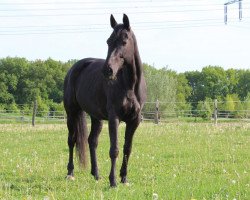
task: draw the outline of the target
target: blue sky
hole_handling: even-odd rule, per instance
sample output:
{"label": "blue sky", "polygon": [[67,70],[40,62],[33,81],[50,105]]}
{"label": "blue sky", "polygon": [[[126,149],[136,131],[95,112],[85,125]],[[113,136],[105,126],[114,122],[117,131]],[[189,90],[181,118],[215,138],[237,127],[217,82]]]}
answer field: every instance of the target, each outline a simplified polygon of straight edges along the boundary
{"label": "blue sky", "polygon": [[203,66],[212,65],[219,65],[226,69],[231,68],[246,69],[250,69],[250,2],[246,0],[242,1],[243,13],[243,17],[240,22],[238,18],[238,3],[233,4],[228,6],[228,24],[224,25],[224,9],[223,4],[228,1],[222,0],[157,0],[117,0],[93,1],[87,0],[83,1],[79,0],[58,0],[54,1],[28,0],[17,1],[11,0],[0,0],[0,57],[13,56],[24,57],[30,60],[52,58],[57,60],[66,61],[70,59],[80,59],[86,57],[91,57],[106,58],[107,50],[106,40],[112,31],[110,27],[109,20],[110,14],[113,13],[117,21],[121,23],[123,13],[126,13],[129,17],[132,28],[137,38],[142,61],[158,68],[167,67],[176,71],[181,72],[195,70],[201,70]]}

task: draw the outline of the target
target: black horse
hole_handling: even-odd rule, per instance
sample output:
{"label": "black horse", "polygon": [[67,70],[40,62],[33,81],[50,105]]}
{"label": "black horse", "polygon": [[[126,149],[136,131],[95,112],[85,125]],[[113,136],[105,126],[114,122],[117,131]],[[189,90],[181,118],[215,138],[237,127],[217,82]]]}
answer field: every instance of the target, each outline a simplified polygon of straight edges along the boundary
{"label": "black horse", "polygon": [[[124,13],[123,18],[123,24],[118,24],[111,14],[110,21],[113,31],[107,41],[108,47],[108,52],[106,60],[93,58],[86,58],[76,62],[68,72],[65,79],[64,86],[64,105],[67,115],[67,124],[69,132],[68,136],[69,156],[69,162],[67,167],[68,171],[67,178],[74,178],[73,150],[75,143],[79,158],[81,164],[86,165],[86,146],[88,140],[91,159],[91,173],[97,181],[99,178],[96,154],[96,150],[98,143],[98,138],[102,128],[103,120],[108,120],[110,141],[110,147],[111,169],[109,177],[111,187],[117,186],[115,173],[116,169],[116,160],[119,152],[118,145],[118,134],[117,132],[120,121],[124,121],[126,125],[123,161],[120,173],[122,183],[127,183],[127,167],[132,145],[132,141],[134,133],[140,123],[141,113],[146,97],[146,86],[141,61],[135,36],[131,29],[128,17]],[[86,118],[86,112],[91,116],[91,130],[88,137]]]}

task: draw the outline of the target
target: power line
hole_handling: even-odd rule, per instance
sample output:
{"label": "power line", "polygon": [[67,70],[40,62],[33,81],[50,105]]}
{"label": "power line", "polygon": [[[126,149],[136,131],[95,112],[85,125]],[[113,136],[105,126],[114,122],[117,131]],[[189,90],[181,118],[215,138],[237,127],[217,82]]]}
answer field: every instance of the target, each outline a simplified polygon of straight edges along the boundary
{"label": "power line", "polygon": [[[49,8],[25,9],[11,9],[13,10],[4,9],[0,10],[1,11],[15,12],[18,11],[68,11],[72,11],[79,10],[77,11],[83,10],[81,11],[92,10],[98,10],[117,9],[121,9],[121,7],[107,7],[81,8],[77,7],[79,8]],[[162,13],[175,13],[196,12],[204,12],[221,11],[222,9],[217,8],[215,9],[211,8],[209,9],[194,9],[174,10],[157,10],[145,11],[141,10],[126,12],[128,14],[151,14]],[[84,15],[82,16],[91,15],[99,15],[110,14],[108,13],[102,13],[104,12],[99,13],[93,12],[95,13],[67,13],[59,14],[61,13],[51,14],[28,14],[8,15],[0,15],[0,17],[4,18],[23,17],[45,17],[64,16],[79,16]],[[122,7],[122,9],[129,9],[154,8],[168,8],[168,6],[163,6],[155,5],[157,6],[151,5],[153,6],[141,6],[143,7],[138,6]],[[113,14],[120,14],[120,12],[113,12]],[[248,8],[243,8],[246,9],[250,9]]]}
{"label": "power line", "polygon": [[[73,34],[89,32],[104,32],[108,29],[96,28],[88,29],[74,29],[69,30],[63,29],[50,30],[46,30],[40,31],[42,30],[37,31],[35,30],[19,32],[18,31],[6,32],[1,32],[0,35],[10,36],[13,35],[35,35],[54,34]],[[208,25],[201,24],[191,25],[173,26],[149,27],[142,27],[134,28],[134,30],[138,31],[142,30],[146,30],[167,29],[174,29],[189,28],[193,28],[217,26],[222,25],[222,21],[221,23],[213,24],[206,24]]]}
{"label": "power line", "polygon": [[25,2],[19,3],[21,2],[9,3],[0,3],[0,5],[9,5],[7,6],[12,5],[47,5],[64,4],[104,4],[102,3],[108,4],[113,3],[111,4],[116,3],[114,4],[123,3],[146,3],[151,1],[147,0],[149,1],[140,0],[142,1],[107,1],[99,2],[87,1],[89,2],[85,1],[86,2],[72,1],[72,2],[70,1],[66,2],[68,1],[54,2],[56,1],[52,2]]}
{"label": "power line", "polygon": [[[20,30],[21,26],[3,27],[6,29],[12,29],[10,30],[5,30],[2,28],[0,35],[33,35],[56,34],[58,33],[63,34],[81,33],[90,32],[103,32],[107,31],[107,25],[105,24],[93,24],[85,25],[87,24],[83,25],[62,25],[40,26],[25,26],[26,29],[22,30]],[[224,23],[217,20],[219,19],[205,19],[201,20],[196,20],[174,21],[164,21],[159,23],[155,22],[139,22],[134,24],[133,29],[137,31],[144,30],[170,29],[179,28],[195,28],[204,27],[219,26],[223,24]],[[186,23],[189,22],[191,23]],[[19,30],[14,30],[17,29]]]}
{"label": "power line", "polygon": [[[154,21],[147,21],[135,22],[131,25],[134,27],[145,27],[149,28],[153,26],[157,26],[174,25],[186,25],[203,24],[205,25],[213,23],[221,23],[220,18],[213,18],[207,19],[203,18],[205,19],[200,19],[180,20],[174,20]],[[109,25],[106,24],[108,23],[102,24],[96,23],[98,24],[60,24],[44,25],[16,26],[7,26],[1,27],[0,25],[0,30],[1,28],[3,32],[4,29],[17,29],[19,30],[20,28],[27,29],[37,28],[39,31],[39,28],[45,28],[50,29],[50,28],[54,29],[64,27],[73,28],[78,27],[90,29],[95,28],[101,28],[99,27],[106,29]]]}
{"label": "power line", "polygon": [[[46,25],[14,26],[10,26],[0,27],[1,32],[0,35],[12,35],[45,34],[68,33],[98,32],[106,31],[108,26],[105,22],[105,24],[75,24],[71,25],[67,24],[53,25]],[[189,28],[209,26],[216,26],[221,25],[220,18],[213,18],[211,19],[196,19],[186,20],[160,21],[152,22],[154,21],[136,22],[132,24],[132,25],[135,30],[153,30],[157,29],[180,28]],[[0,18],[39,17],[46,17],[69,16],[80,16],[103,15],[110,13],[102,13],[94,12],[92,13],[63,13],[41,14],[12,15],[0,15]],[[182,10],[169,10],[131,11],[126,14],[138,14],[142,13],[149,14],[170,13],[172,12],[176,13],[193,12],[202,12],[221,11],[221,9],[186,9]],[[25,8],[21,11],[42,11],[69,10],[73,10],[76,8],[62,8],[30,9]],[[36,5],[59,3],[60,2],[45,2],[31,3],[16,3],[19,5],[25,5],[29,4]],[[118,7],[107,7],[101,8],[96,7],[94,8],[87,8],[91,10],[108,9],[118,9]],[[150,6],[147,5],[143,7],[152,8],[164,8],[169,6],[152,5]],[[65,4],[72,4],[85,3],[87,2],[62,2]],[[143,2],[152,3],[157,1],[132,1],[135,2]],[[75,10],[85,10],[86,8],[77,8]],[[125,3],[125,1],[116,1],[116,3]],[[9,5],[12,3],[0,3],[0,5],[4,4]],[[142,7],[135,6],[136,10]],[[119,14],[121,13],[114,12],[112,14]],[[14,30],[20,28],[24,30]],[[209,4],[212,5],[221,5],[219,4]],[[91,4],[96,2],[88,2]],[[192,4],[187,6],[193,6]],[[166,2],[164,1],[158,1],[161,2]]]}
{"label": "power line", "polygon": [[[206,18],[202,19],[198,19],[182,20],[173,20],[155,21],[141,21],[132,23],[132,25],[149,24],[158,24],[175,23],[185,23],[189,22],[193,23],[198,22],[207,22],[220,21],[220,18],[211,18],[205,19]],[[107,26],[107,23],[103,24],[79,24],[75,25],[69,24],[64,24],[56,25],[56,24],[48,26],[48,25],[43,26],[39,25],[31,26],[12,26],[0,27],[1,28],[34,28],[32,27],[37,28],[51,27],[66,26],[72,27],[79,26],[87,26],[85,27],[94,26]]]}
{"label": "power line", "polygon": [[[57,13],[59,14],[32,14],[26,15],[28,14],[22,15],[0,15],[1,18],[5,18],[22,17],[49,17],[66,16],[83,16],[100,15],[105,15],[110,13],[65,13],[61,14]],[[221,9],[215,9],[207,10],[209,9],[205,9],[201,10],[172,10],[154,11],[144,11],[128,12],[126,13],[131,15],[134,14],[151,14],[168,13],[175,13],[192,12],[206,12],[217,11],[221,11]],[[120,12],[113,12],[113,14],[120,14]]]}
{"label": "power line", "polygon": [[[185,2],[185,3],[188,1],[181,0],[169,0],[166,2],[165,0],[161,1],[153,0],[155,1],[147,0],[143,0],[137,1],[139,0],[134,0],[132,1],[101,1],[97,2],[91,1],[83,1],[85,2],[79,1],[72,1],[50,2],[25,2],[19,3],[21,2],[9,3],[0,3],[0,5],[10,6],[11,5],[52,5],[61,4],[59,5],[66,4],[102,4],[117,4],[134,3],[168,3],[172,2],[176,3]],[[189,0],[189,2],[193,3],[194,2],[200,2],[200,0]]]}
{"label": "power line", "polygon": [[[98,10],[103,9],[101,10],[108,9],[121,9],[121,7],[113,7],[115,6],[107,7],[86,7],[86,5],[83,7],[74,7],[68,8],[70,7],[62,8],[26,8],[4,9],[0,9],[0,11],[16,12],[17,11],[54,11],[75,10]],[[132,9],[153,8],[167,8],[176,7],[174,8],[180,7],[177,5],[134,5],[130,6],[122,7],[122,9]],[[181,5],[181,7],[193,7],[197,6],[201,7],[214,6],[222,6],[219,4],[207,4],[205,5]]]}
{"label": "power line", "polygon": [[[122,7],[123,9],[130,8],[139,8],[166,7],[180,7],[178,6],[185,7],[195,7],[200,6],[198,7],[211,6],[221,6],[221,4],[214,3],[212,4],[208,3],[204,4],[193,4],[194,0],[190,1],[192,4],[185,4],[181,3],[182,4],[175,4],[182,2],[180,1],[173,0],[172,2],[176,3],[174,4],[176,5],[168,4],[167,6],[166,3],[171,3],[171,1],[172,0],[164,1],[150,1],[152,0],[145,1],[141,0],[143,1],[107,1],[95,2],[91,1],[87,2],[59,2],[34,2],[18,3],[20,2],[12,3],[0,3],[0,5],[5,6],[19,6],[26,5],[24,6],[31,5],[29,6],[49,5],[65,5],[69,4],[71,5],[80,4],[84,4],[84,9],[97,9],[122,8],[120,7],[95,7],[89,8],[85,6],[96,4],[101,4],[99,5],[106,4],[116,4],[114,5],[121,4],[129,4],[134,3],[132,4],[139,3],[143,3],[143,5],[135,5],[128,7]],[[7,8],[9,9],[1,9],[0,11],[17,11],[44,10],[68,10],[68,8],[52,8],[54,9],[43,8],[29,9],[25,8],[13,9]],[[162,3],[166,5],[153,5],[151,5],[154,3]],[[151,4],[145,6],[145,2],[146,3]],[[245,2],[245,4],[249,4],[249,2]],[[197,0],[196,2],[200,2],[201,1]]]}

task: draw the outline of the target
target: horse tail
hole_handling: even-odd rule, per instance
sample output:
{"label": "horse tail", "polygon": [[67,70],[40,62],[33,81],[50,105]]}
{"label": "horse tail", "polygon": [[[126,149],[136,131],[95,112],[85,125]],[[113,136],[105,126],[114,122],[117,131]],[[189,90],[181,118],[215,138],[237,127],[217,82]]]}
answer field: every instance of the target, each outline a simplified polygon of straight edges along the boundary
{"label": "horse tail", "polygon": [[85,168],[87,165],[87,144],[88,134],[86,118],[86,113],[82,111],[77,115],[77,116],[75,120],[74,132],[76,137],[76,154],[78,155],[80,166],[82,166]]}
{"label": "horse tail", "polygon": [[76,81],[79,76],[84,69],[91,63],[95,60],[92,58],[87,58],[78,61],[70,68],[65,78],[64,83],[64,106],[67,113],[68,118],[72,118],[72,120],[73,128],[72,126],[74,136],[74,140],[76,144],[76,154],[78,155],[80,166],[86,167],[87,163],[87,143],[88,135],[86,117],[86,113],[82,110],[77,102],[76,97]]}

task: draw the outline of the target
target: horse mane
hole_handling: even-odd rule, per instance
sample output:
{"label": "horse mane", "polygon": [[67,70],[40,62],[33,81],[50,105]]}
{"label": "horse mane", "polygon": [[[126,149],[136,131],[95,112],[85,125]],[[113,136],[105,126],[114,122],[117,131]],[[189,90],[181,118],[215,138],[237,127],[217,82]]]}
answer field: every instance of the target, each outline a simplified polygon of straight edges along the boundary
{"label": "horse mane", "polygon": [[[134,43],[134,58],[136,70],[137,82],[135,86],[135,93],[138,94],[140,84],[141,80],[141,77],[143,72],[143,68],[140,56],[138,47],[136,38],[133,32],[132,31],[132,35]],[[138,96],[139,98],[139,95]]]}

